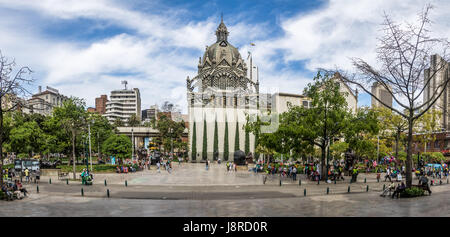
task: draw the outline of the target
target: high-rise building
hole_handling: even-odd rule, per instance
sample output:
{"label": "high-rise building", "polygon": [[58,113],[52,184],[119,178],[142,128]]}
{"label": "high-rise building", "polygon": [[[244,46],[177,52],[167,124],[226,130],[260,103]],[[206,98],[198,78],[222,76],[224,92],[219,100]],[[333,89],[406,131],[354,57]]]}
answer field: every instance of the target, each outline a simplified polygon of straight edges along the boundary
{"label": "high-rise building", "polygon": [[38,93],[33,95],[32,98],[28,99],[23,109],[23,113],[36,113],[41,114],[46,116],[52,113],[54,107],[62,106],[63,102],[68,98],[61,94],[60,94],[58,90],[51,87],[47,86],[45,91],[42,91],[42,87],[40,85]]}
{"label": "high-rise building", "polygon": [[142,110],[142,121],[145,122],[151,122],[152,119],[157,119],[157,114],[159,111],[158,107],[157,105],[153,105],[148,109]]}
{"label": "high-rise building", "polygon": [[95,111],[100,114],[105,114],[106,110],[106,104],[108,100],[107,97],[107,95],[101,95],[101,96],[95,99]]}
{"label": "high-rise building", "polygon": [[110,101],[106,102],[106,110],[104,116],[112,123],[117,119],[119,119],[126,124],[129,119],[134,113],[139,120],[141,119],[141,102],[140,93],[138,88],[127,90],[128,89],[118,90],[111,91]]}
{"label": "high-rise building", "polygon": [[[371,89],[371,93],[377,97],[379,99],[385,104],[392,107],[392,104],[393,98],[391,94],[383,85],[378,82],[374,82]],[[387,107],[385,106],[373,97],[371,99],[371,104],[372,108],[379,107]],[[390,88],[389,88],[390,90],[392,89]]]}
{"label": "high-rise building", "polygon": [[[445,61],[441,56],[437,55],[432,55],[430,59],[430,68],[424,70],[424,80],[425,84],[424,91],[424,102],[428,101],[436,96],[437,92],[441,91],[440,86],[444,84],[446,80],[450,80],[450,62]],[[440,96],[432,107],[434,109],[441,111],[442,115],[440,121],[442,129],[449,130],[450,128],[450,94],[449,85],[447,85],[442,95]]]}

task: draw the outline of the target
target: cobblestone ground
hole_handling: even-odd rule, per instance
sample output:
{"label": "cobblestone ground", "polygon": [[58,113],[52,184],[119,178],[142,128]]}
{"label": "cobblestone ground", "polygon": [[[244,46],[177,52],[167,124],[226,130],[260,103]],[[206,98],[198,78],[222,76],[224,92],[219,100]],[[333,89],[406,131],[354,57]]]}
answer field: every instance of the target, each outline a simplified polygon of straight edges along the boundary
{"label": "cobblestone ground", "polygon": [[[303,178],[301,183],[287,179],[282,179],[281,186],[279,177],[270,177],[264,186],[261,175],[245,171],[227,173],[224,165],[213,164],[207,172],[202,164],[175,164],[172,173],[165,171],[158,173],[155,169],[131,174],[95,174],[95,181],[93,186],[83,186],[78,182],[70,181],[68,186],[65,181],[58,181],[56,177],[42,177],[38,194],[36,184],[26,185],[31,194],[28,198],[11,202],[0,201],[0,216],[450,216],[449,199],[450,187],[444,179],[442,185],[432,187],[433,192],[431,196],[401,200],[380,197],[379,195],[385,182],[377,182],[374,175],[360,174],[357,183],[349,184],[349,179],[332,184],[307,181]],[[48,183],[48,178],[52,178],[52,184]],[[84,196],[80,195],[82,187]],[[109,189],[110,197],[106,197]],[[103,185],[106,178],[107,186]]]}

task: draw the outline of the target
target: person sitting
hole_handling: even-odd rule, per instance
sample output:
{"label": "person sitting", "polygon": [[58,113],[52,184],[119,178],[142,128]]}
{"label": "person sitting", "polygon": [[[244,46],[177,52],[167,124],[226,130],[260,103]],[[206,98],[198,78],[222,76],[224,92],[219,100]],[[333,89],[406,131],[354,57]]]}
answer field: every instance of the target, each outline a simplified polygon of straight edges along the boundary
{"label": "person sitting", "polygon": [[17,180],[17,184],[16,182],[19,191],[23,193],[26,198],[28,192],[26,189],[27,188],[24,188],[19,180]]}
{"label": "person sitting", "polygon": [[118,165],[116,168],[116,173],[120,173],[121,171]]}
{"label": "person sitting", "polygon": [[398,185],[396,189],[392,195],[392,198],[396,197],[398,200],[400,193],[404,191],[406,187],[404,183],[402,181],[402,183]]}
{"label": "person sitting", "polygon": [[21,191],[18,188],[17,182],[16,181],[13,185],[12,190],[13,194],[13,198],[14,197],[18,199],[22,199],[23,198],[22,195]]}
{"label": "person sitting", "polygon": [[395,189],[395,185],[392,180],[390,184],[384,191],[383,189],[383,193],[379,196],[385,197],[388,192],[390,196],[391,194],[391,192]]}
{"label": "person sitting", "polygon": [[13,200],[13,194],[8,188],[6,184],[5,183],[2,187],[2,192],[6,194],[7,200]]}

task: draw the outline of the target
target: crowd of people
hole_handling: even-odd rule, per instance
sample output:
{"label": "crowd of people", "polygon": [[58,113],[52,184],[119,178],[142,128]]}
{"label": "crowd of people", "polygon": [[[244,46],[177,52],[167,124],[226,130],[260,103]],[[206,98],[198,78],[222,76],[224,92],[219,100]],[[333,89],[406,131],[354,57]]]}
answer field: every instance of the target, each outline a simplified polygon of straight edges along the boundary
{"label": "crowd of people", "polygon": [[28,192],[23,186],[21,182],[18,180],[13,181],[15,182],[4,182],[1,188],[2,193],[6,196],[6,200],[22,199],[22,198],[27,196]]}

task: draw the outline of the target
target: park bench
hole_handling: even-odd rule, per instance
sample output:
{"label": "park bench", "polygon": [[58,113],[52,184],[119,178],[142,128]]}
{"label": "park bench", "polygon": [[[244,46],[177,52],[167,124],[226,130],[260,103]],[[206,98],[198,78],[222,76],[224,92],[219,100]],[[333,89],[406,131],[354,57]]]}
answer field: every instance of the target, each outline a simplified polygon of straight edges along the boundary
{"label": "park bench", "polygon": [[423,190],[428,192],[429,196],[430,195],[432,194],[428,191],[426,186],[420,185],[412,185],[412,187],[416,187]]}
{"label": "park bench", "polygon": [[59,170],[58,175],[58,179],[68,179],[68,172],[60,172]]}

